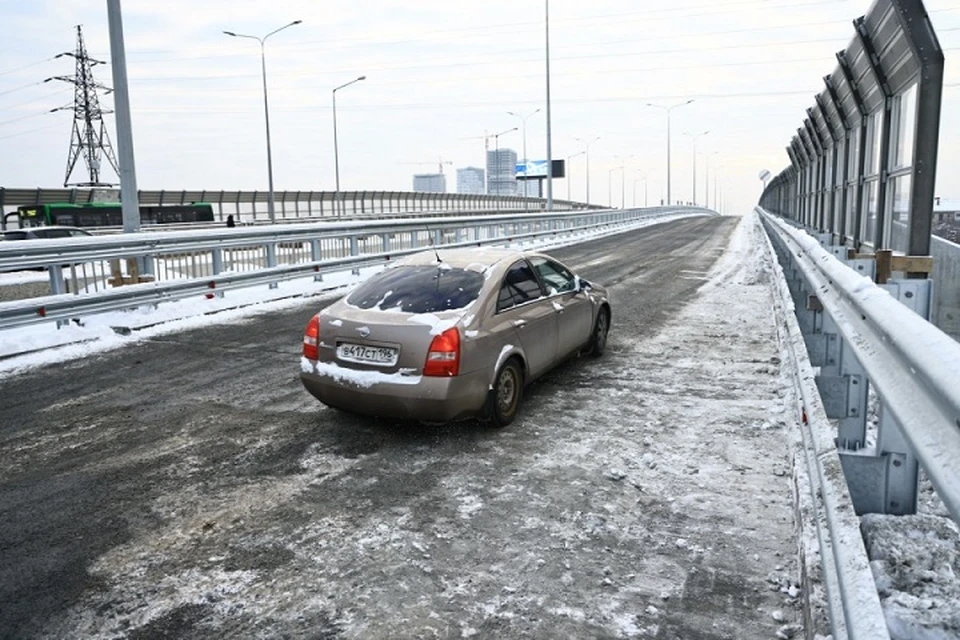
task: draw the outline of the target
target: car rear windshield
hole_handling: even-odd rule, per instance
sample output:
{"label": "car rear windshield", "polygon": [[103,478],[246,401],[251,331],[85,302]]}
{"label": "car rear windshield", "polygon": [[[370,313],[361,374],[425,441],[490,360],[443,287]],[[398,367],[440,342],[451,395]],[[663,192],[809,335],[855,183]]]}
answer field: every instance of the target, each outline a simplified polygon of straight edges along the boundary
{"label": "car rear windshield", "polygon": [[441,265],[397,266],[373,277],[356,289],[347,299],[347,303],[363,309],[397,310],[409,313],[429,313],[464,308],[477,298],[484,282],[483,275],[473,271]]}

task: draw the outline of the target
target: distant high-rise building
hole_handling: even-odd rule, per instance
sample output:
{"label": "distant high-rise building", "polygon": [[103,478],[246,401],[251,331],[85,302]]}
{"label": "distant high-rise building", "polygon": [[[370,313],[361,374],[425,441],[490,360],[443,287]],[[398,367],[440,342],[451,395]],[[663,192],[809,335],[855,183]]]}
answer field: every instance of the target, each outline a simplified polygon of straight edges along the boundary
{"label": "distant high-rise building", "polygon": [[433,174],[417,174],[413,176],[413,192],[446,193],[446,179],[444,174],[439,173]]}
{"label": "distant high-rise building", "polygon": [[487,151],[487,193],[494,195],[516,195],[517,191],[516,169],[517,155],[513,149],[499,148],[501,149]]}
{"label": "distant high-rise building", "polygon": [[466,167],[457,170],[457,193],[464,194],[482,194],[486,191],[484,183],[485,175],[483,168],[471,167]]}

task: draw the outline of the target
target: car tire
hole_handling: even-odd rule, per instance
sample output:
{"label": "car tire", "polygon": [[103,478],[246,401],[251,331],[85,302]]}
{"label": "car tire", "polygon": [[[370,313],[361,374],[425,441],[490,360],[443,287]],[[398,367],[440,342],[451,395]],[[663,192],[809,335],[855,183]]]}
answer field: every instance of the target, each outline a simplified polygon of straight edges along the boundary
{"label": "car tire", "polygon": [[598,313],[591,336],[588,348],[590,355],[594,357],[601,357],[605,351],[610,327],[610,312],[606,307],[602,307]]}
{"label": "car tire", "polygon": [[496,375],[488,397],[488,417],[492,423],[499,427],[504,427],[510,424],[516,416],[523,394],[524,376],[520,361],[516,358],[510,358],[501,366]]}

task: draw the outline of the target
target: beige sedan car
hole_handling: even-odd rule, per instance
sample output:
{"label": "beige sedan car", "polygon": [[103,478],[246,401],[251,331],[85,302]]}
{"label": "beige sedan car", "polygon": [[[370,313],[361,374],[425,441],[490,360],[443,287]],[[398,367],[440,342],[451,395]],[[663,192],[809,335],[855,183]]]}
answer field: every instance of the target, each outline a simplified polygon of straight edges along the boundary
{"label": "beige sedan car", "polygon": [[400,260],[312,318],[305,329],[300,377],[305,388],[325,405],[360,414],[441,422],[472,416],[486,417],[501,426],[509,424],[517,414],[524,386],[568,358],[579,353],[603,354],[612,316],[606,290],[584,280],[545,254],[493,248],[427,251]]}

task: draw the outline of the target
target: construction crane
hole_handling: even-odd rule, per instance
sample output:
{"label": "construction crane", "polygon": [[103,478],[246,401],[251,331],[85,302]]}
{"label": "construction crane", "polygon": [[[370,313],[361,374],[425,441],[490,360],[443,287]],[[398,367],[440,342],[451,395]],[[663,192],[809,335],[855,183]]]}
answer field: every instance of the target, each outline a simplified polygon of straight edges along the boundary
{"label": "construction crane", "polygon": [[[451,161],[444,161],[441,155],[438,159],[437,165],[438,167],[438,173],[442,175],[444,172],[444,165],[451,165],[454,163]],[[433,164],[433,162],[405,162],[400,164],[413,165],[424,165]]]}

